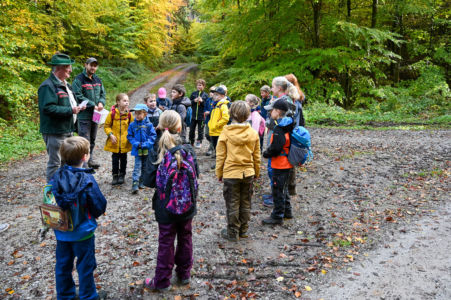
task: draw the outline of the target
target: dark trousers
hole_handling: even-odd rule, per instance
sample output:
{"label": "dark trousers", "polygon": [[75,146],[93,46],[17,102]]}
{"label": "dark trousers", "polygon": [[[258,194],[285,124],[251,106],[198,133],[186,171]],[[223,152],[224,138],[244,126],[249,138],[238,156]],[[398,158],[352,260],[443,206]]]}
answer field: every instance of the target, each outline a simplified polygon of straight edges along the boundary
{"label": "dark trousers", "polygon": [[112,167],[113,175],[123,174],[125,175],[126,174],[127,158],[127,153],[113,153],[112,156]]}
{"label": "dark trousers", "polygon": [[196,128],[197,126],[198,132],[197,141],[201,142],[203,141],[204,127],[203,120],[195,120],[193,119],[190,126],[189,139],[191,143],[192,144],[193,144],[195,139],[195,134]]}
{"label": "dark trousers", "polygon": [[291,213],[291,206],[290,199],[288,193],[288,180],[290,169],[272,169],[273,173],[273,183],[272,194],[273,198],[274,206],[271,216],[274,219],[282,219],[287,212],[287,214]]}
{"label": "dark trousers", "polygon": [[87,139],[90,143],[90,153],[92,157],[93,150],[95,146],[95,142],[97,134],[98,124],[94,122],[91,120],[78,120],[78,132],[79,136],[81,136]]}
{"label": "dark trousers", "polygon": [[264,137],[265,136],[264,133],[260,136],[259,135],[260,141],[260,148],[262,154],[263,151]]}
{"label": "dark trousers", "polygon": [[[182,280],[190,278],[190,273],[193,263],[192,229],[192,219],[181,222],[165,224],[158,223],[159,229],[159,242],[157,259],[157,263],[154,280],[156,288],[165,288],[169,286],[172,275],[172,270],[175,262],[177,276]],[[174,241],[177,236],[177,247],[174,255]]]}
{"label": "dark trousers", "polygon": [[219,136],[210,136],[210,137],[214,151],[216,151],[216,147],[219,139]]}
{"label": "dark trousers", "polygon": [[204,131],[206,139],[211,143],[211,141],[209,133],[208,123],[209,122],[205,121],[204,129],[205,129]]}
{"label": "dark trousers", "polygon": [[229,236],[235,236],[238,234],[246,233],[248,229],[248,223],[250,219],[251,201],[253,190],[253,176],[242,179],[224,179],[223,195],[225,200],[227,213],[227,231]]}
{"label": "dark trousers", "polygon": [[75,257],[77,257],[76,267],[79,278],[79,299],[97,299],[98,295],[96,289],[93,273],[96,268],[95,249],[95,238],[92,237],[86,240],[77,242],[66,242],[57,240],[56,251],[56,261],[55,272],[57,296],[57,300],[75,299],[76,293],[75,284],[72,275],[73,266]]}

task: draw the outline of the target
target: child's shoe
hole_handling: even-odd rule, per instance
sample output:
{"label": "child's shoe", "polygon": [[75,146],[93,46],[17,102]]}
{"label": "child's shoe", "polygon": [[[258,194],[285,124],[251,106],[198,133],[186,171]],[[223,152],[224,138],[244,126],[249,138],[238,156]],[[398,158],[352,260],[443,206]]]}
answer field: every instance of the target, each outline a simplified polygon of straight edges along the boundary
{"label": "child's shoe", "polygon": [[284,215],[284,219],[293,219],[293,215],[291,210],[289,211],[285,211]]}
{"label": "child's shoe", "polygon": [[221,232],[221,237],[228,240],[229,241],[233,242],[237,242],[238,240],[237,234],[228,233],[228,230],[227,229],[223,229]]}
{"label": "child's shoe", "polygon": [[189,277],[185,279],[181,279],[177,274],[177,283],[178,285],[182,285],[182,286],[190,284],[190,279]]}
{"label": "child's shoe", "polygon": [[275,219],[271,217],[268,218],[262,220],[262,222],[263,225],[282,225],[283,223],[283,219]]}
{"label": "child's shoe", "polygon": [[118,181],[119,175],[115,174],[114,176],[113,174],[113,179],[111,184],[114,185],[118,185],[119,184]]}
{"label": "child's shoe", "polygon": [[153,279],[147,278],[144,281],[144,287],[147,288],[153,292],[161,292],[168,291],[170,290],[170,286],[169,286],[165,288],[158,288],[156,287]]}
{"label": "child's shoe", "polygon": [[144,189],[145,187],[143,182],[143,178],[141,177],[139,181],[139,189]]}
{"label": "child's shoe", "polygon": [[247,233],[248,232],[240,232],[239,235],[240,240],[241,239],[245,239],[249,237]]}
{"label": "child's shoe", "polygon": [[264,195],[262,196],[263,204],[266,207],[273,207],[273,199],[272,195],[268,194],[270,195]]}
{"label": "child's shoe", "polygon": [[123,184],[125,181],[125,175],[126,174],[122,173],[118,175],[118,183],[116,184]]}
{"label": "child's shoe", "polygon": [[138,181],[133,181],[132,188],[132,194],[134,194],[138,193],[139,188],[139,184]]}

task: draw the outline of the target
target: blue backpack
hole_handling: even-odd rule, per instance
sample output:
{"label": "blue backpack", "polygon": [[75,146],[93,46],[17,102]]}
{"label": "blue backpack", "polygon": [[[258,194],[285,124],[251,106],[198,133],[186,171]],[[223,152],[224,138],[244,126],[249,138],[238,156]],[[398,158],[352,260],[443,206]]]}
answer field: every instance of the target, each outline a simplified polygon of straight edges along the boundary
{"label": "blue backpack", "polygon": [[186,108],[186,115],[185,122],[188,127],[190,127],[191,123],[192,123],[192,119],[193,111],[191,106],[190,106]]}
{"label": "blue backpack", "polygon": [[311,150],[311,138],[308,130],[301,126],[296,126],[290,134],[290,148],[288,156],[289,163],[295,166],[301,165],[312,160],[313,158],[313,154]]}

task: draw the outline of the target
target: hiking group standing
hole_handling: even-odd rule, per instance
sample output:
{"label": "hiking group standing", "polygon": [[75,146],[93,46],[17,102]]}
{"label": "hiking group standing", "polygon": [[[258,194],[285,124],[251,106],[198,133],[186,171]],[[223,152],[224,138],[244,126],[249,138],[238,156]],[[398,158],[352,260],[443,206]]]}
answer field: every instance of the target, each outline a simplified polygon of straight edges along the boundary
{"label": "hiking group standing", "polygon": [[[190,282],[190,273],[193,263],[192,220],[197,210],[199,168],[195,148],[200,149],[205,135],[210,143],[206,155],[212,155],[215,162],[211,166],[218,180],[222,182],[227,224],[220,234],[225,239],[235,242],[249,237],[249,226],[255,180],[260,176],[261,156],[268,159],[268,172],[271,194],[264,196],[264,205],[273,207],[270,215],[261,221],[263,225],[279,225],[294,215],[289,195],[295,194],[295,169],[299,162],[293,160],[291,153],[294,129],[304,122],[301,103],[304,97],[293,74],[273,79],[271,88],[264,86],[259,90],[263,100],[249,93],[244,100],[232,101],[227,95],[227,88],[223,84],[209,88],[210,96],[205,92],[206,82],[200,78],[196,82],[196,89],[188,99],[183,84],[175,84],[170,91],[171,99],[166,98],[166,88],[160,88],[157,94],[149,94],[131,109],[127,93],[119,93],[105,121],[104,130],[107,137],[104,150],[112,153],[112,186],[125,183],[128,151],[134,158],[131,192],[135,194],[146,186],[154,189],[152,203],[159,231],[155,276],[144,279],[144,286],[155,291],[166,291],[170,286],[174,264],[178,284],[185,285]],[[99,299],[92,277],[95,268],[94,231],[97,225],[95,221],[106,209],[106,202],[92,174],[99,165],[92,157],[99,124],[93,121],[93,113],[104,109],[106,98],[102,81],[95,75],[98,65],[96,58],[88,58],[84,71],[74,79],[74,94],[66,81],[70,76],[72,60],[67,55],[56,54],[52,59],[53,72],[38,90],[42,134],[46,143],[49,160],[47,167],[47,178],[50,183],[58,205],[80,216],[76,229],[70,233],[55,230],[57,241],[56,286],[58,299],[75,298],[75,288],[69,270],[76,256],[80,283],[80,299]],[[64,202],[72,193],[76,193],[83,204]],[[76,127],[77,116],[79,137],[71,137]],[[88,188],[86,182],[95,188]],[[89,218],[92,211],[94,219]],[[264,139],[267,135],[267,147]],[[64,162],[61,168],[61,156]]]}

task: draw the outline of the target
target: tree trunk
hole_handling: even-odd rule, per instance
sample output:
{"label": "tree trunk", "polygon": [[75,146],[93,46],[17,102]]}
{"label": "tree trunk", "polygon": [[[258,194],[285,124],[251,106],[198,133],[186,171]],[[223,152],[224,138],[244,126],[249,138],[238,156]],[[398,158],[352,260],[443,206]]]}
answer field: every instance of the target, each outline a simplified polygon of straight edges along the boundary
{"label": "tree trunk", "polygon": [[347,0],[347,16],[346,18],[347,22],[350,22],[351,16],[351,0]]}
{"label": "tree trunk", "polygon": [[313,11],[313,20],[314,26],[313,39],[313,45],[315,48],[319,48],[320,44],[320,15],[322,4],[322,0],[312,0],[311,3]]}
{"label": "tree trunk", "polygon": [[372,5],[372,11],[371,24],[371,28],[375,28],[377,23],[378,5],[378,0],[373,0]]}

